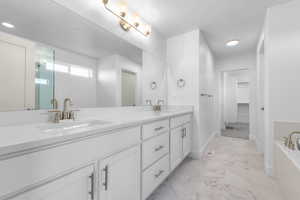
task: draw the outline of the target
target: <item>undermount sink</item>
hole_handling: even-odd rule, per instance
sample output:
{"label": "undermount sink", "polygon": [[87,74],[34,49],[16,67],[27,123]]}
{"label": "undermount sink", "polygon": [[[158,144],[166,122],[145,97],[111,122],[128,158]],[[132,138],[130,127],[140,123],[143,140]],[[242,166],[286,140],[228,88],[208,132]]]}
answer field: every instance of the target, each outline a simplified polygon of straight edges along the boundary
{"label": "undermount sink", "polygon": [[61,123],[55,124],[50,124],[42,125],[38,127],[39,129],[45,132],[60,131],[65,131],[72,130],[80,128],[86,128],[96,126],[106,125],[110,123],[112,123],[111,122],[99,120],[93,120],[79,121],[68,120],[64,121],[59,122]]}

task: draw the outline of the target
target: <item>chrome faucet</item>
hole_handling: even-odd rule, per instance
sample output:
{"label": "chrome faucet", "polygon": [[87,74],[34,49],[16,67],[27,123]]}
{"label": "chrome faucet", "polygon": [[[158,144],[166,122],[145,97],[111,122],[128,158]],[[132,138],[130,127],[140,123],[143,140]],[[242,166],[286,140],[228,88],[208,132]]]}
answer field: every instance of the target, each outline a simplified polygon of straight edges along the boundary
{"label": "chrome faucet", "polygon": [[[300,131],[295,131],[291,133],[290,133],[288,137],[284,137],[284,142],[285,146],[292,150],[295,150],[295,146],[296,146],[294,142],[293,141],[293,136],[296,135],[300,135]],[[299,138],[297,141],[297,149],[300,150]]]}
{"label": "chrome faucet", "polygon": [[73,104],[71,98],[66,98],[64,101],[64,106],[63,111],[59,110],[58,109],[58,101],[55,99],[54,99],[50,102],[54,105],[53,106],[54,109],[47,112],[54,113],[55,113],[53,122],[56,123],[58,123],[62,120],[66,120],[71,119],[75,120],[75,112],[80,110],[72,110],[70,109]]}
{"label": "chrome faucet", "polygon": [[158,100],[156,105],[152,105],[153,111],[158,112],[160,112],[162,109],[162,105],[164,104],[164,100]]}

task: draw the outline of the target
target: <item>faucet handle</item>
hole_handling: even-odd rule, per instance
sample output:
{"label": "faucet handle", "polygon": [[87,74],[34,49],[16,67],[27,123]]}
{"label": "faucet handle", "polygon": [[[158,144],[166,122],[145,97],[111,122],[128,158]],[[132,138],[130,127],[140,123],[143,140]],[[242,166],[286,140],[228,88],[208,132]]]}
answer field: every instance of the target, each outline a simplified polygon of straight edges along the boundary
{"label": "faucet handle", "polygon": [[152,105],[152,101],[148,99],[147,101],[146,99],[146,105]]}
{"label": "faucet handle", "polygon": [[51,99],[51,104],[53,105],[53,109],[57,110],[58,108],[58,100],[56,98],[52,98],[54,99]]}
{"label": "faucet handle", "polygon": [[298,137],[296,141],[296,146],[298,151],[300,151],[300,138]]}
{"label": "faucet handle", "polygon": [[164,100],[158,100],[157,103],[157,105],[164,105]]}
{"label": "faucet handle", "polygon": [[78,109],[76,110],[71,110],[69,113],[69,119],[75,120],[75,117],[76,119],[75,113],[81,111]]}
{"label": "faucet handle", "polygon": [[284,137],[282,138],[284,142],[285,147],[286,146],[288,146],[288,139],[289,141],[288,137]]}

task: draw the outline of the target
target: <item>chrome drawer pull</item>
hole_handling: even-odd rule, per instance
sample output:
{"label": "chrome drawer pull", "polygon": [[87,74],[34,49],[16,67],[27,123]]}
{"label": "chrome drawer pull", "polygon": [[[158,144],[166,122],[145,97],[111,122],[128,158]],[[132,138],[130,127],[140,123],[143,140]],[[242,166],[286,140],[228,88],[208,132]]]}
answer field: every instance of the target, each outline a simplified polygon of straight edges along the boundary
{"label": "chrome drawer pull", "polygon": [[90,181],[90,186],[91,188],[89,192],[88,192],[90,196],[90,199],[93,200],[94,200],[94,192],[95,194],[94,190],[95,186],[94,187],[94,182],[95,180],[94,179],[95,177],[93,172],[89,177]]}
{"label": "chrome drawer pull", "polygon": [[161,127],[158,127],[153,130],[158,131],[159,131],[165,128],[163,126],[159,126]]}
{"label": "chrome drawer pull", "polygon": [[104,176],[104,182],[102,184],[104,188],[105,191],[109,190],[108,189],[108,166],[105,166],[105,168],[103,170],[105,178]]}
{"label": "chrome drawer pull", "polygon": [[155,178],[159,178],[164,172],[164,170],[160,170],[156,175],[155,173]]}
{"label": "chrome drawer pull", "polygon": [[184,128],[180,131],[182,132],[181,137],[184,138],[188,135],[187,134],[186,128]]}
{"label": "chrome drawer pull", "polygon": [[155,148],[155,152],[159,151],[165,147],[161,145],[159,147]]}

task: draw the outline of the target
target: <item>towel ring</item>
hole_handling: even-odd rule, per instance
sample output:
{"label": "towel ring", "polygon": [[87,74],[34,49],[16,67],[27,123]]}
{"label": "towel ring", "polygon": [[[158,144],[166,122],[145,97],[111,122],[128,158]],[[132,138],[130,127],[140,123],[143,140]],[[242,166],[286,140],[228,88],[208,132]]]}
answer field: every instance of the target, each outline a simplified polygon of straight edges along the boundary
{"label": "towel ring", "polygon": [[177,80],[177,86],[180,88],[186,87],[185,86],[186,83],[185,80],[181,78],[182,79]]}
{"label": "towel ring", "polygon": [[150,88],[153,90],[157,88],[157,84],[154,80],[152,83],[151,81]]}

